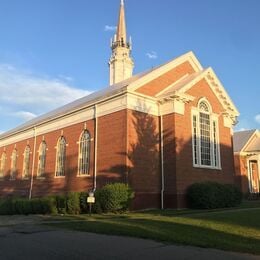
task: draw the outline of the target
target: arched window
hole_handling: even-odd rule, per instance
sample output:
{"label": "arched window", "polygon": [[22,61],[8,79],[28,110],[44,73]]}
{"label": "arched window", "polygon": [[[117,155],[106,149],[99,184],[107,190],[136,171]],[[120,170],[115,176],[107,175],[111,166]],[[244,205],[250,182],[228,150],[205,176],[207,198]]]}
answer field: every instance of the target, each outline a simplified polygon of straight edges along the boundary
{"label": "arched window", "polygon": [[88,131],[86,129],[81,135],[79,145],[79,170],[78,174],[81,175],[88,175],[89,173],[90,152],[90,135]]}
{"label": "arched window", "polygon": [[44,177],[45,171],[46,158],[46,154],[47,146],[45,141],[42,141],[39,148],[39,155],[38,162],[37,177]]}
{"label": "arched window", "polygon": [[0,178],[3,178],[4,176],[6,164],[6,154],[4,151],[1,156],[0,163]]}
{"label": "arched window", "polygon": [[17,151],[18,150],[14,149],[11,156],[11,168],[10,175],[10,179],[13,180],[16,178],[17,162]]}
{"label": "arched window", "polygon": [[192,135],[193,157],[193,162],[194,166],[216,168],[220,168],[219,144],[218,137],[218,120],[217,116],[213,114],[210,106],[208,102],[203,98],[199,103],[197,109],[192,110]]}
{"label": "arched window", "polygon": [[23,168],[23,173],[22,177],[26,179],[27,178],[29,178],[30,161],[30,147],[31,146],[27,145],[24,151],[24,155]]}
{"label": "arched window", "polygon": [[56,169],[55,176],[58,177],[65,176],[65,167],[66,149],[66,141],[64,137],[60,137],[57,144],[56,161]]}

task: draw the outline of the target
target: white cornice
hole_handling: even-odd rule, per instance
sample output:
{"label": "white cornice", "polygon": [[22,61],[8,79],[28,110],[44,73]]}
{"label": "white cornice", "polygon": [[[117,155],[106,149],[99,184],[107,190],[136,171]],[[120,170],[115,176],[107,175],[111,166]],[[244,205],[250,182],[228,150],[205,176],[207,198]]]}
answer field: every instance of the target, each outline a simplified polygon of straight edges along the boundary
{"label": "white cornice", "polygon": [[259,133],[258,134],[258,130],[255,130],[250,137],[243,147],[242,147],[241,151],[243,152],[245,150],[255,137],[258,137]]}
{"label": "white cornice", "polygon": [[224,117],[228,118],[232,121],[232,125],[236,124],[236,119],[239,114],[239,113],[237,109],[233,103],[231,99],[225,90],[223,86],[217,77],[212,68],[208,68],[202,73],[188,83],[179,90],[179,91],[184,93],[186,92],[197,83],[203,79],[205,79],[215,95],[218,99],[224,109],[223,113]]}
{"label": "white cornice", "polygon": [[195,71],[196,72],[202,71],[203,69],[201,65],[196,57],[192,51],[189,52],[157,68],[146,75],[135,81],[128,86],[129,90],[133,91],[144,85],[149,82],[155,79],[174,68],[179,65],[187,61],[189,62]]}

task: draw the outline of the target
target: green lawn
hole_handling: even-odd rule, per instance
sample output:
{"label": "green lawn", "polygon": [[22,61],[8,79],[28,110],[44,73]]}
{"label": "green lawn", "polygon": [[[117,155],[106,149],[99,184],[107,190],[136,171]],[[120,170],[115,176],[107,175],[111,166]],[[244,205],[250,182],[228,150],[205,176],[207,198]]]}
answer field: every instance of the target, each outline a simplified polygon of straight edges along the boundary
{"label": "green lawn", "polygon": [[164,211],[156,210],[144,212],[121,214],[88,215],[51,217],[48,221],[52,220],[54,222],[47,225],[53,225],[57,227],[90,232],[114,235],[123,235],[151,239],[168,243],[190,245],[211,248],[216,248],[225,250],[251,253],[260,255],[260,208],[255,208],[257,204],[249,208],[245,205],[238,209],[209,211],[193,210],[168,210]]}

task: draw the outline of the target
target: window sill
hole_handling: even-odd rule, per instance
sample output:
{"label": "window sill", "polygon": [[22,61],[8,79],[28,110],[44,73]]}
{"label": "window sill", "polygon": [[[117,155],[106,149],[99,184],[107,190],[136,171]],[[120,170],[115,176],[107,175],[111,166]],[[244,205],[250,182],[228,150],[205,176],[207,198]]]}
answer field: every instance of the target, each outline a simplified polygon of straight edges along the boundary
{"label": "window sill", "polygon": [[88,178],[93,177],[89,174],[86,174],[82,175],[84,174],[79,175],[78,173],[77,177],[80,178],[85,178],[83,177]]}
{"label": "window sill", "polygon": [[63,179],[67,176],[56,176],[53,178],[59,179]]}
{"label": "window sill", "polygon": [[220,167],[209,166],[201,165],[193,165],[194,168],[208,169],[211,170],[219,170],[219,171],[223,169]]}
{"label": "window sill", "polygon": [[30,177],[23,177],[22,180],[26,180],[25,181],[30,179],[28,178]]}
{"label": "window sill", "polygon": [[14,178],[10,178],[9,181],[15,181],[17,179]]}
{"label": "window sill", "polygon": [[38,180],[45,180],[46,177],[38,176],[35,178]]}

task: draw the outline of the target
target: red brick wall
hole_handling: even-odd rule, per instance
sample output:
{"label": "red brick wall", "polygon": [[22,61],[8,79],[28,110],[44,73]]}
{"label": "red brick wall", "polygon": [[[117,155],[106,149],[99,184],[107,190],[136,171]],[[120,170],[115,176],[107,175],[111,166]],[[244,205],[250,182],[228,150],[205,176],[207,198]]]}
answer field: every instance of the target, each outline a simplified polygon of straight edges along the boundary
{"label": "red brick wall", "polygon": [[[84,129],[84,123],[80,123],[41,135],[37,136],[36,141],[36,148],[34,174],[33,187],[32,193],[33,197],[56,193],[63,193],[67,191],[86,191],[93,189],[94,161],[94,144],[95,124],[93,119],[86,122],[86,127],[90,133],[92,139],[90,153],[90,176],[78,177],[78,155],[79,147],[78,142],[81,134]],[[98,141],[97,150],[99,155],[97,158],[97,183],[99,187],[106,183],[117,181],[126,181],[126,111],[122,111],[98,118]],[[18,151],[17,172],[17,177],[15,181],[10,181],[10,166],[11,162],[10,158],[14,144],[6,146],[7,162],[7,167],[4,180],[0,181],[0,195],[17,195],[28,196],[30,188],[30,180],[21,180],[23,165],[23,152],[28,140],[24,140],[15,144]],[[65,177],[55,177],[56,149],[57,142],[62,133],[65,138],[67,145],[66,150],[65,173]],[[40,179],[36,177],[38,162],[38,149],[43,139],[43,135],[47,146],[45,177]],[[33,153],[34,138],[29,140],[30,149]],[[30,169],[32,169],[33,157],[32,153],[30,159]],[[4,148],[1,146],[0,151],[0,157]]]}
{"label": "red brick wall", "polygon": [[[200,168],[193,167],[192,154],[192,144],[191,111],[192,106],[196,107],[199,99],[205,96],[212,106],[213,113],[220,114],[222,111],[222,107],[215,95],[207,84],[205,80],[201,80],[186,93],[196,97],[195,100],[185,106],[185,115],[174,114],[164,117],[164,124],[170,132],[174,135],[173,138],[174,142],[171,146],[175,146],[176,152],[175,157],[170,164],[164,166],[169,168],[171,172],[168,172],[167,168],[165,168],[165,175],[167,178],[171,177],[171,183],[175,178],[176,184],[176,188],[170,192],[172,199],[170,202],[166,200],[166,205],[170,207],[176,206],[175,198],[177,201],[177,207],[186,207],[185,195],[187,188],[192,184],[196,182],[209,181],[217,181],[223,183],[234,183],[234,170],[232,140],[229,128],[224,127],[223,122],[223,117],[219,115],[219,132],[220,144],[221,170]],[[170,151],[168,152],[164,151],[167,155],[173,157]]]}
{"label": "red brick wall", "polygon": [[143,86],[137,89],[136,91],[143,94],[151,96],[154,96],[168,86],[176,81],[182,77],[186,74],[191,74],[195,72],[193,68],[190,63],[187,61],[178,66],[155,79],[151,81]]}
{"label": "red brick wall", "polygon": [[98,118],[98,146],[97,151],[98,155],[97,160],[97,186],[100,187],[107,183],[114,182],[127,182],[126,156],[126,152],[127,142],[126,140],[127,118],[126,119],[127,111],[123,110]]}
{"label": "red brick wall", "polygon": [[249,181],[247,171],[248,173],[247,165],[247,161],[245,156],[240,156],[239,154],[235,154],[237,155],[234,155],[235,167],[235,172],[236,176],[235,177],[236,185],[240,188],[243,193],[248,193],[249,191]]}
{"label": "red brick wall", "polygon": [[[12,144],[5,147],[6,157],[6,164],[4,177],[0,182],[0,195],[4,194],[5,195],[12,195],[13,193],[18,194],[22,196],[28,196],[29,192],[30,182],[28,179],[22,179],[23,169],[23,165],[24,155],[23,157],[24,150],[28,143],[29,147],[30,145],[31,152],[33,152],[34,142],[34,138],[33,140],[32,138],[25,141],[21,141],[16,143],[17,144]],[[11,164],[11,156],[13,151],[16,146],[17,154],[17,165],[16,169],[15,180],[10,180]],[[33,155],[31,154],[30,154],[30,173],[32,168]],[[0,155],[1,157],[3,150],[4,152],[4,147],[0,147]]]}
{"label": "red brick wall", "polygon": [[160,207],[160,196],[161,184],[160,163],[159,140],[159,124],[158,117],[144,113],[128,110],[128,131],[127,135],[128,139],[128,170],[129,168],[128,178],[130,186],[135,190],[135,199],[133,205],[134,208],[151,208]]}

